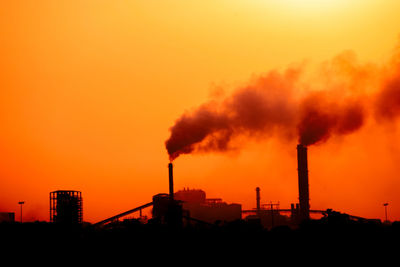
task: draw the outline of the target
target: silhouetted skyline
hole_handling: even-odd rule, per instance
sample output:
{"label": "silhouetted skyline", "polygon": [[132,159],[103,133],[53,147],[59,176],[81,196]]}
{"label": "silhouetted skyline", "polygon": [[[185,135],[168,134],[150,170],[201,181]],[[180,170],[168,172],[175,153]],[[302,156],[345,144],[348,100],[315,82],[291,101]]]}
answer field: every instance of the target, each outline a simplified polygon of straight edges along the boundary
{"label": "silhouetted skyline", "polygon": [[[166,0],[155,2],[142,0],[130,1],[103,1],[84,4],[74,0],[63,3],[38,0],[34,2],[4,2],[0,11],[0,125],[0,210],[7,219],[13,213],[15,222],[49,221],[49,193],[61,190],[83,192],[83,221],[95,223],[150,203],[157,194],[169,194],[167,164],[173,160],[175,171],[173,192],[186,187],[203,189],[211,197],[221,198],[224,202],[240,204],[243,210],[255,209],[254,188],[262,188],[261,198],[269,203],[278,203],[282,210],[296,210],[299,192],[296,147],[299,143],[308,147],[309,193],[310,209],[319,211],[329,209],[361,217],[395,221],[400,217],[399,178],[400,141],[398,132],[400,107],[399,1],[364,0],[360,1],[331,0],[321,1],[186,1]],[[143,213],[150,218],[151,210],[143,209]]]}

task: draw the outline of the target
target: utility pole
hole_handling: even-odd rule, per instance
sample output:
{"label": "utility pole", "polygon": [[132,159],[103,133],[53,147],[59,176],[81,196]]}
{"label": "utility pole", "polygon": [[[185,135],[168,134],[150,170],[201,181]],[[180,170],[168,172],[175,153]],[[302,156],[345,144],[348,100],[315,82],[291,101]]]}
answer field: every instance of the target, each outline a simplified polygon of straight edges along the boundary
{"label": "utility pole", "polygon": [[25,202],[24,201],[21,201],[17,203],[20,205],[20,219],[21,225],[23,221],[22,218],[22,206]]}
{"label": "utility pole", "polygon": [[387,205],[388,207],[389,203],[384,203],[383,205],[385,208],[385,222],[388,222],[387,209]]}

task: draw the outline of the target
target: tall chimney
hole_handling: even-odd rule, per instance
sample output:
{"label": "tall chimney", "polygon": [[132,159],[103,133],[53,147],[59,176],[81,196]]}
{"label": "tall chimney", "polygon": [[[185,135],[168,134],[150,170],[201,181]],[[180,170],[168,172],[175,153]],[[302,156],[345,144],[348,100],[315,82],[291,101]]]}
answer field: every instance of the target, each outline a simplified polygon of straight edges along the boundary
{"label": "tall chimney", "polygon": [[261,206],[260,205],[260,189],[258,186],[256,189],[256,205],[257,213],[261,212],[260,211]]}
{"label": "tall chimney", "polygon": [[301,144],[298,144],[297,147],[298,174],[299,193],[300,213],[300,218],[301,220],[305,220],[309,219],[309,212],[310,208],[309,201],[309,194],[308,171],[307,148],[307,147]]}
{"label": "tall chimney", "polygon": [[173,165],[171,162],[168,164],[169,172],[169,192],[170,200],[174,200],[174,196],[173,181]]}

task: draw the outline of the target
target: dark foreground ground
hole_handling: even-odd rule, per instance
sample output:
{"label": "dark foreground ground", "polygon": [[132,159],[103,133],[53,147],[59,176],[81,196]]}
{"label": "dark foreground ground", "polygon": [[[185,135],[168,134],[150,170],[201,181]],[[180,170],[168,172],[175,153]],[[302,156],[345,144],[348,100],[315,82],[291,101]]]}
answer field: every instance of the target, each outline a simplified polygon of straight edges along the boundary
{"label": "dark foreground ground", "polygon": [[5,248],[3,256],[7,256],[7,251],[15,252],[38,251],[43,258],[56,255],[65,259],[87,257],[97,259],[106,256],[118,259],[135,260],[140,258],[152,261],[159,260],[174,261],[178,260],[183,256],[193,255],[192,259],[203,260],[208,257],[220,256],[230,260],[242,257],[249,260],[256,259],[262,259],[266,260],[274,258],[284,262],[288,260],[299,259],[315,259],[315,255],[323,256],[328,263],[340,254],[357,255],[365,260],[371,257],[385,257],[390,253],[400,254],[400,222],[395,222],[388,224],[366,221],[353,221],[344,216],[330,216],[317,220],[305,221],[296,227],[280,226],[270,229],[264,229],[259,225],[241,220],[229,223],[210,225],[195,224],[178,227],[164,225],[153,221],[143,224],[136,220],[127,220],[102,227],[95,227],[90,224],[84,224],[80,226],[64,226],[45,222],[23,223],[0,223],[0,230],[1,243]]}

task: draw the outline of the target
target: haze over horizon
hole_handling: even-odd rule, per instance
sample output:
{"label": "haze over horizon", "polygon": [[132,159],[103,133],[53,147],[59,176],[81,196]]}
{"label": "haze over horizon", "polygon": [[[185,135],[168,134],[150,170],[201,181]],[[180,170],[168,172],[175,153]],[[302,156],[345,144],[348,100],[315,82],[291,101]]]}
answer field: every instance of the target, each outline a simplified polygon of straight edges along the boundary
{"label": "haze over horizon", "polygon": [[[362,217],[384,219],[383,203],[388,202],[389,220],[400,220],[399,174],[400,142],[398,108],[393,108],[393,116],[384,108],[390,104],[399,108],[397,94],[380,94],[393,102],[378,103],[381,88],[398,88],[399,58],[400,34],[399,1],[360,0],[350,1],[326,1],[325,5],[309,0],[300,5],[298,0],[254,0],[180,1],[176,0],[94,1],[5,1],[0,9],[0,120],[0,211],[15,212],[17,221],[19,217],[18,201],[24,201],[24,221],[49,220],[49,192],[60,189],[82,191],[84,221],[95,222],[151,201],[152,195],[168,191],[168,154],[164,145],[171,135],[170,129],[183,114],[192,114],[204,103],[223,103],[242,89],[256,85],[266,77],[284,77],[288,70],[298,70],[300,78],[289,91],[296,101],[310,91],[330,92],[324,99],[342,106],[346,101],[340,98],[348,94],[361,96],[364,119],[359,127],[343,135],[333,135],[309,147],[310,201],[312,209],[332,209]],[[260,186],[262,203],[279,201],[282,209],[298,201],[296,154],[297,137],[291,137],[290,132],[267,134],[268,138],[246,132],[236,135],[229,149],[223,151],[203,149],[194,154],[180,156],[174,160],[176,191],[185,187],[203,189],[209,197],[219,197],[228,202],[242,203],[245,210],[255,207],[255,188]],[[382,106],[380,111],[371,106]]]}

